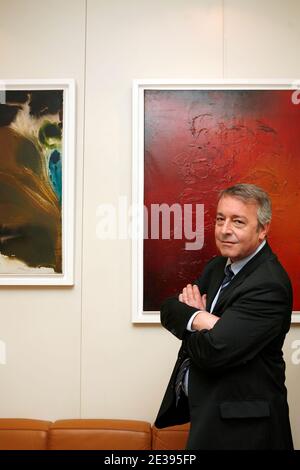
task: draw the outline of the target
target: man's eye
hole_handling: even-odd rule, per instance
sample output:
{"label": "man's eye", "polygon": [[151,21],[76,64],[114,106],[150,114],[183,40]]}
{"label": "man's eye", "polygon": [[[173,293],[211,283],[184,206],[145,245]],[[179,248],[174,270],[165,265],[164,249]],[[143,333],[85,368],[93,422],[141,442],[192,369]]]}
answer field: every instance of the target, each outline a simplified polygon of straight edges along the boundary
{"label": "man's eye", "polygon": [[244,221],[236,219],[235,221],[234,219],[234,223],[237,225],[244,225]]}
{"label": "man's eye", "polygon": [[221,217],[217,217],[216,220],[217,223],[220,223],[224,221],[225,220]]}

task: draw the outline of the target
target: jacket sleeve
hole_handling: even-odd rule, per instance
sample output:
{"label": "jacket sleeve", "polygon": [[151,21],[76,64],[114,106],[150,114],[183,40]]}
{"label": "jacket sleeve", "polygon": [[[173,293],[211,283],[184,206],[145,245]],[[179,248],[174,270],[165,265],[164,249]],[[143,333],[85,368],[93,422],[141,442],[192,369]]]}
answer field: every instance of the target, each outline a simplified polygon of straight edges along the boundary
{"label": "jacket sleeve", "polygon": [[180,301],[175,297],[171,297],[166,300],[162,305],[161,310],[161,324],[174,335],[179,339],[182,340],[185,334],[188,322],[194,312],[200,309],[193,307],[191,307]]}
{"label": "jacket sleeve", "polygon": [[256,356],[264,347],[281,333],[285,332],[283,325],[289,323],[291,312],[291,299],[286,289],[282,285],[271,283],[258,286],[255,290],[243,295],[225,310],[220,319],[211,330],[204,330],[188,335],[185,339],[185,347],[192,361],[200,368],[210,370],[215,372],[245,364]]}
{"label": "jacket sleeve", "polygon": [[[184,303],[179,301],[178,297],[171,297],[165,300],[162,305],[160,315],[162,325],[174,335],[181,340],[189,333],[186,328],[191,316],[200,309],[188,306]],[[206,265],[201,276],[192,283],[197,285],[202,295],[207,292],[207,286],[205,280],[207,277],[207,273],[211,268],[214,262],[215,258],[212,258]]]}

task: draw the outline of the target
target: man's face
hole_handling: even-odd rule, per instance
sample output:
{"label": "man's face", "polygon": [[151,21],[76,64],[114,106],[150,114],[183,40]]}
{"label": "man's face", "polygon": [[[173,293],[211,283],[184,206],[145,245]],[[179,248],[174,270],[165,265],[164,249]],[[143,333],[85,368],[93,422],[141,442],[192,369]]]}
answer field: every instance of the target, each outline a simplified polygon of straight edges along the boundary
{"label": "man's face", "polygon": [[258,225],[257,213],[258,205],[254,202],[245,202],[237,198],[225,195],[218,202],[215,229],[215,235],[216,245],[222,256],[230,258],[233,263],[253,253],[260,244],[265,238],[269,228],[269,223],[262,227]]}

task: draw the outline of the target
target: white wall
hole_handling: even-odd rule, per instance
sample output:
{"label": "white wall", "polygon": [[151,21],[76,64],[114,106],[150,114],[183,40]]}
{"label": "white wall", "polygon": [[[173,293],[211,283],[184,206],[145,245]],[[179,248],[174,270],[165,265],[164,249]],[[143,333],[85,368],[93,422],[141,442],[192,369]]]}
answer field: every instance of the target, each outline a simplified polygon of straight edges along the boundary
{"label": "white wall", "polygon": [[55,419],[59,416],[80,416],[81,331],[82,301],[81,266],[82,196],[84,101],[85,25],[85,0],[52,0],[48,2],[33,0],[2,0],[0,18],[0,45],[1,49],[0,78],[75,78],[77,86],[76,177],[76,254],[75,267],[76,283],[74,288],[37,287],[0,287],[0,339],[6,343],[7,357],[7,365],[0,365],[0,384],[1,390],[0,417],[26,417]]}
{"label": "white wall", "polygon": [[[0,78],[45,78],[74,77],[77,83],[76,220],[76,283],[74,288],[1,288],[0,337],[7,345],[7,365],[0,365],[1,400],[0,417],[30,417],[50,420],[73,417],[87,417],[144,419],[153,422],[180,344],[158,325],[131,325],[131,245],[129,241],[100,241],[96,236],[96,209],[101,202],[116,203],[119,195],[131,197],[131,84],[133,78],[275,78],[300,77],[300,67],[296,60],[297,48],[300,44],[300,32],[297,26],[300,19],[300,8],[297,0],[276,1],[202,0],[75,0],[43,2],[36,0],[1,0],[0,41],[1,46]],[[295,446],[300,449],[300,407],[298,403],[298,383],[300,376],[300,366],[292,363],[292,342],[300,337],[299,326],[293,326],[285,345],[288,385]]]}

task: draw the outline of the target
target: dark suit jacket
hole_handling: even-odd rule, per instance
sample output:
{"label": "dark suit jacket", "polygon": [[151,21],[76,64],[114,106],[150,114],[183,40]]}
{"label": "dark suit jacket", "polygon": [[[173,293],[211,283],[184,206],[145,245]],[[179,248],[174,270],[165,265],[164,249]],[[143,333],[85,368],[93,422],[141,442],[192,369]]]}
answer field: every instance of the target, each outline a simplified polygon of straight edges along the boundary
{"label": "dark suit jacket", "polygon": [[[292,305],[292,288],[287,274],[267,243],[241,270],[223,291],[218,300],[213,313],[220,317],[214,328],[190,333],[186,329],[190,317],[198,309],[190,307],[174,298],[166,299],[161,310],[161,324],[182,341],[177,361],[168,386],[155,423],[158,428],[192,421],[187,448],[192,449],[293,449],[290,427],[285,380],[285,365],[282,353],[282,345],[290,325]],[[205,268],[201,277],[196,281],[202,294],[207,293],[207,306],[208,312],[224,276],[226,258],[218,256],[212,259]],[[176,374],[181,363],[188,355],[191,360],[188,400],[183,393],[176,408],[175,402],[174,385]]]}

